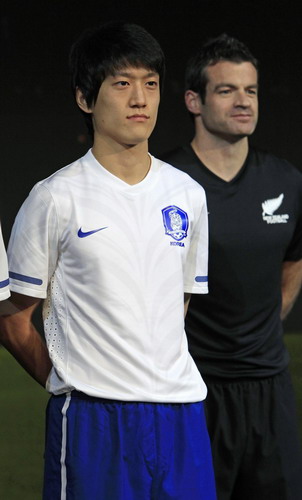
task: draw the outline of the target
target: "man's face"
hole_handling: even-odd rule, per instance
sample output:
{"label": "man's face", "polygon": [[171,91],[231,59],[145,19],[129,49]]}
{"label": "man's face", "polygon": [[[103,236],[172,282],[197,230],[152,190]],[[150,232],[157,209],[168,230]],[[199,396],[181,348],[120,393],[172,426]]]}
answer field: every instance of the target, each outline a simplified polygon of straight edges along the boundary
{"label": "man's face", "polygon": [[210,134],[234,141],[243,137],[251,135],[254,131],[257,123],[258,115],[258,84],[257,71],[251,63],[247,62],[237,63],[226,61],[221,61],[212,66],[208,66],[206,70],[208,79],[206,89],[205,102],[201,104],[201,118],[203,126]]}
{"label": "man's face", "polygon": [[127,146],[132,146],[147,141],[155,126],[160,98],[159,79],[159,75],[151,70],[144,68],[126,67],[112,76],[108,76],[103,82],[100,88],[97,99],[91,110],[93,116],[94,132],[94,136],[95,140],[100,140],[109,146],[114,148],[118,145]]}

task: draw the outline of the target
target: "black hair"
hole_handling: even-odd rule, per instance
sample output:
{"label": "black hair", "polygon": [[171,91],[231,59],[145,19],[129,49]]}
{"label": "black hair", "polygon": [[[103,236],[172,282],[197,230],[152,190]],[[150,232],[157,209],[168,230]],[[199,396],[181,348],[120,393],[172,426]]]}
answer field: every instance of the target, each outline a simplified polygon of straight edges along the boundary
{"label": "black hair", "polygon": [[208,66],[214,65],[220,61],[228,61],[237,63],[246,62],[253,64],[258,73],[258,61],[251,53],[247,46],[238,40],[229,36],[225,33],[215,38],[209,39],[193,57],[189,60],[186,71],[185,82],[185,90],[192,90],[198,93],[203,103],[205,101],[206,91],[206,86],[208,82],[208,79],[206,70]]}
{"label": "black hair", "polygon": [[[162,88],[165,71],[165,58],[159,43],[141,26],[120,21],[113,21],[95,28],[85,31],[79,39],[73,44],[70,54],[70,65],[72,89],[75,95],[77,89],[81,90],[89,108],[96,102],[100,87],[107,76],[113,75],[119,70],[128,66],[137,67],[144,67],[159,74],[160,87]],[[92,115],[83,112],[90,135],[93,136]]]}

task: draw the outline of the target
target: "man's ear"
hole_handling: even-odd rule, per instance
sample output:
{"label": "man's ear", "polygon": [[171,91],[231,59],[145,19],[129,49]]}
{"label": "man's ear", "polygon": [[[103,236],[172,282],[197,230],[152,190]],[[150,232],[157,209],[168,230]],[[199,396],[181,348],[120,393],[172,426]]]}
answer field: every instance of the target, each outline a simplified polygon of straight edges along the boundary
{"label": "man's ear", "polygon": [[200,115],[201,113],[201,102],[200,97],[198,93],[191,90],[187,90],[185,93],[185,103],[187,108],[192,114],[196,115]]}
{"label": "man's ear", "polygon": [[76,90],[76,96],[75,94],[76,101],[78,105],[81,110],[87,113],[92,113],[92,111],[90,107],[88,106],[85,98],[82,91],[78,88]]}

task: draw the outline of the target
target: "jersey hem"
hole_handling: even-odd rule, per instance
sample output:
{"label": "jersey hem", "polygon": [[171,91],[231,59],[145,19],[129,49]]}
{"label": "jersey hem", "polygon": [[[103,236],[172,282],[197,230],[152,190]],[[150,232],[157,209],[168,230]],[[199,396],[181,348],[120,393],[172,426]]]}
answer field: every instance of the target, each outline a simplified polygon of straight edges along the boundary
{"label": "jersey hem", "polygon": [[18,285],[14,283],[10,283],[10,290],[17,293],[28,296],[45,299],[47,295],[46,296],[46,292],[42,291],[35,290],[27,287],[23,287]]}
{"label": "jersey hem", "polygon": [[4,300],[10,297],[10,295],[11,295],[9,290],[4,291],[0,292],[0,300]]}
{"label": "jersey hem", "polygon": [[208,294],[209,292],[207,285],[202,287],[184,287],[184,291],[185,293],[200,294]]}

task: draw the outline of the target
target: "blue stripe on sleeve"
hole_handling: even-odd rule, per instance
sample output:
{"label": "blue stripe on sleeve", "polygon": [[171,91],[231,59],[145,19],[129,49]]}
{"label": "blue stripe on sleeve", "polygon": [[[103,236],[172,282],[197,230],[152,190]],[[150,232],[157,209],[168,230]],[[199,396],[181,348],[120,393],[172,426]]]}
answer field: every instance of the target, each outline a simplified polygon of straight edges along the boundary
{"label": "blue stripe on sleeve", "polygon": [[43,281],[40,279],[23,275],[18,273],[13,272],[9,272],[9,274],[10,278],[19,280],[20,281],[37,285],[42,285]]}
{"label": "blue stripe on sleeve", "polygon": [[208,282],[208,276],[196,276],[195,279],[196,282]]}
{"label": "blue stripe on sleeve", "polygon": [[3,288],[9,285],[9,279],[7,279],[5,280],[0,282],[0,288]]}

